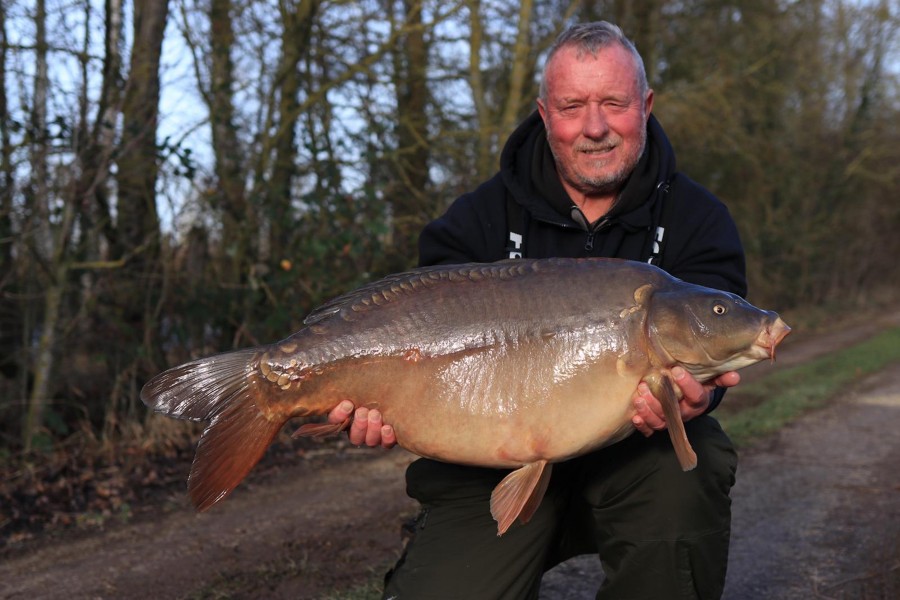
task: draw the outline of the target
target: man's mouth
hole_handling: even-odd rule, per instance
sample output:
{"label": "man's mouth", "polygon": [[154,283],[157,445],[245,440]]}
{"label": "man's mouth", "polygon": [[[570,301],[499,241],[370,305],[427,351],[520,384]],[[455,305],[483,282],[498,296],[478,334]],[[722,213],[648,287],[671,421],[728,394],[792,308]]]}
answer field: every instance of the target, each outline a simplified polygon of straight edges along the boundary
{"label": "man's mouth", "polygon": [[583,146],[576,149],[580,152],[587,154],[603,154],[608,153],[615,149],[615,145],[607,145],[605,146],[589,146],[587,147]]}

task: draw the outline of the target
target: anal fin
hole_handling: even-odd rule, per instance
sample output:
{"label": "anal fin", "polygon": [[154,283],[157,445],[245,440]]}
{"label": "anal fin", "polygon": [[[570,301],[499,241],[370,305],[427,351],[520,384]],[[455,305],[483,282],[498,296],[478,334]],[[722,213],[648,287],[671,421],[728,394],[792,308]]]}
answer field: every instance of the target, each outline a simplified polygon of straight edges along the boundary
{"label": "anal fin", "polygon": [[547,488],[552,470],[552,466],[545,459],[524,466],[507,475],[496,487],[492,493],[490,505],[492,514],[498,525],[498,536],[503,535],[518,517],[523,523],[528,522],[538,508]]}

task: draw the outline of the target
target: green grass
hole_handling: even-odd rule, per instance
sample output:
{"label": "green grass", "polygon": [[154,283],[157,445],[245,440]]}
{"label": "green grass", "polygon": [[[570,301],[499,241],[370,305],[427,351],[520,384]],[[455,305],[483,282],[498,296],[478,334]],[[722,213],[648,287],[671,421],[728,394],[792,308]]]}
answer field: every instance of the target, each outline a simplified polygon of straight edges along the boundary
{"label": "green grass", "polygon": [[382,596],[382,586],[383,574],[375,576],[368,582],[350,589],[337,592],[323,596],[320,600],[380,600]]}
{"label": "green grass", "polygon": [[779,370],[759,381],[737,387],[727,395],[722,406],[715,414],[737,446],[745,446],[762,436],[775,431],[811,410],[824,406],[836,398],[854,382],[865,376],[885,368],[893,363],[900,362],[900,327],[887,330],[861,343],[792,368]]}

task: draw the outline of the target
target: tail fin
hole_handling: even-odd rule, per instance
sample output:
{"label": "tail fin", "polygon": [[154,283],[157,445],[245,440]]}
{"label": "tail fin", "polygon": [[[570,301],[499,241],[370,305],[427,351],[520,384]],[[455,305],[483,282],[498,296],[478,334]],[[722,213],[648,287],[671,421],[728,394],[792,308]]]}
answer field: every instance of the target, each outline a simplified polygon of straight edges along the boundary
{"label": "tail fin", "polygon": [[257,407],[258,385],[253,367],[259,350],[249,349],[219,355],[185,364],[161,373],[149,381],[141,391],[142,401],[155,411],[177,418],[210,421],[199,442],[189,478],[188,488],[193,503],[198,510],[204,511],[223,499],[240,483],[262,456],[286,420],[272,420]]}

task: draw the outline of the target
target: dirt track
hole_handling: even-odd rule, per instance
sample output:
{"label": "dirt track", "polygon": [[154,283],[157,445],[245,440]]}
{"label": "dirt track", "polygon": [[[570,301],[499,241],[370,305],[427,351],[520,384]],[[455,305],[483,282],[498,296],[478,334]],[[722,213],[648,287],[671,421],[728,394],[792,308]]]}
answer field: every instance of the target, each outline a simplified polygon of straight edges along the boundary
{"label": "dirt track", "polygon": [[374,453],[362,450],[330,463],[324,469],[315,461],[281,473],[279,479],[266,486],[243,485],[226,501],[207,514],[196,514],[183,496],[172,500],[176,508],[154,521],[145,521],[81,539],[59,542],[0,566],[0,598],[165,598],[205,597],[208,589],[229,590],[233,598],[318,598],[333,589],[367,581],[374,570],[382,571],[398,550],[400,516],[414,514],[415,506],[405,495],[403,480],[404,464],[413,458],[404,451]]}
{"label": "dirt track", "polygon": [[[832,407],[808,416],[741,454],[737,483],[733,491],[733,530],[725,600],[774,600],[900,598],[900,435],[896,429],[900,419],[900,367],[881,372],[861,383],[852,395]],[[579,557],[546,575],[541,600],[592,600],[601,579],[595,557]]]}
{"label": "dirt track", "polygon": [[[209,514],[195,515],[180,493],[154,519],[112,527],[106,532],[84,536],[62,535],[51,544],[39,544],[0,565],[0,598],[323,598],[329,591],[368,581],[393,561],[399,549],[399,523],[416,509],[404,493],[403,467],[412,457],[401,451],[380,452],[352,450],[332,459],[303,461],[264,485],[245,485]],[[900,438],[895,427],[900,420],[900,367],[870,377],[837,405],[807,417],[741,455],[738,484],[733,493],[735,521],[726,598],[867,598],[866,589],[890,589],[900,598],[899,540],[900,532]],[[596,558],[584,557],[564,564],[546,577],[541,600],[592,599],[600,575]],[[795,340],[778,356],[782,364],[804,360],[847,342],[847,335],[833,339]],[[872,325],[854,330],[851,340],[870,334]]]}

